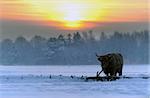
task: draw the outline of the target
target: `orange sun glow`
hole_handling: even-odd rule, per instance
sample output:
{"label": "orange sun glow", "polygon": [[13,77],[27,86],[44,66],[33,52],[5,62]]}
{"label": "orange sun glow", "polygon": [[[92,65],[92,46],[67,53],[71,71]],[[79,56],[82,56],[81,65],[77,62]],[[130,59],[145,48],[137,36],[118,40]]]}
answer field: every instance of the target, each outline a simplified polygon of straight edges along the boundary
{"label": "orange sun glow", "polygon": [[141,21],[147,21],[148,19],[148,14],[147,14],[149,11],[148,4],[147,0],[1,0],[0,3],[1,13],[0,18],[13,19],[20,20],[18,19],[29,20],[36,20],[49,22],[50,26],[54,26],[59,28],[74,29],[79,29],[91,26],[97,24],[92,24],[90,23],[105,22],[120,22]]}

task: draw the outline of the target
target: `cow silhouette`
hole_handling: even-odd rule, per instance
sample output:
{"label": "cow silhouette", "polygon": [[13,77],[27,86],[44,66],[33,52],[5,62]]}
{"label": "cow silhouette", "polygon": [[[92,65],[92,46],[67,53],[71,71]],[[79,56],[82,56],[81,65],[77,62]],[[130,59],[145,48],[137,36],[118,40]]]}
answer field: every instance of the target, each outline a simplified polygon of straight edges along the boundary
{"label": "cow silhouette", "polygon": [[100,73],[97,73],[98,77],[99,75],[102,71],[104,72],[106,76],[116,77],[118,72],[119,76],[123,75],[122,74],[123,64],[123,56],[119,53],[109,53],[111,54],[102,55],[100,56],[96,54],[97,58],[101,63],[101,65],[102,69]]}

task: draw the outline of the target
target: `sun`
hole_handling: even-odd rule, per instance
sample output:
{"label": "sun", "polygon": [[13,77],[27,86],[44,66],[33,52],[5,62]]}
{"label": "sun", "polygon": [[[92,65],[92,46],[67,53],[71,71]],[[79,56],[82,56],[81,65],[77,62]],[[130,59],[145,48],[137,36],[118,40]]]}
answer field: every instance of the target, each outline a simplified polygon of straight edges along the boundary
{"label": "sun", "polygon": [[70,29],[77,29],[81,28],[83,24],[79,21],[67,21],[69,22],[65,22],[64,25],[67,29],[68,26]]}
{"label": "sun", "polygon": [[70,4],[65,4],[61,7],[64,14],[63,18],[64,17],[62,20],[63,21],[65,26],[67,27],[74,28],[80,28],[82,24],[82,22],[81,22],[83,19],[83,17],[81,13],[83,12],[81,7],[82,6],[78,4],[74,4],[68,3]]}
{"label": "sun", "polygon": [[70,29],[72,29],[75,28],[73,29],[80,28],[81,28],[83,24],[80,20],[66,20],[64,23],[65,28],[66,27],[70,27]]}

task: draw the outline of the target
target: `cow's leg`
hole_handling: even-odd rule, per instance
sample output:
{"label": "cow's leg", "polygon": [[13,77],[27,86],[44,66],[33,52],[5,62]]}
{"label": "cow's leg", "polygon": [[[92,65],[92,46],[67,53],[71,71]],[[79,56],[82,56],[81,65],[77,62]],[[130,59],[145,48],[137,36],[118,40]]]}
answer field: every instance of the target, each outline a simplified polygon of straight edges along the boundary
{"label": "cow's leg", "polygon": [[106,73],[106,76],[109,77],[109,73]]}
{"label": "cow's leg", "polygon": [[111,73],[111,75],[110,80],[113,81],[111,80],[116,80],[116,76],[117,72],[115,71]]}
{"label": "cow's leg", "polygon": [[122,68],[121,68],[118,73],[119,73],[119,76],[122,76]]}
{"label": "cow's leg", "polygon": [[110,74],[109,73],[105,73],[106,75],[106,80],[109,81],[109,78]]}
{"label": "cow's leg", "polygon": [[122,76],[122,71],[120,71],[119,74],[119,76]]}

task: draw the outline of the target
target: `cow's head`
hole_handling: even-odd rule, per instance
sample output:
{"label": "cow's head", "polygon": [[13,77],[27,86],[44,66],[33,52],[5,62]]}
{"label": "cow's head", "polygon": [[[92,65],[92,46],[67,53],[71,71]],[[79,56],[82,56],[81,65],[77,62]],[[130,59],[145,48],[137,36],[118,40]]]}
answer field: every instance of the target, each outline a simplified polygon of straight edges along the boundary
{"label": "cow's head", "polygon": [[105,55],[100,56],[96,54],[98,60],[102,63],[101,66],[104,67],[108,66],[109,62],[109,56]]}
{"label": "cow's head", "polygon": [[96,54],[97,59],[102,62],[105,61],[109,60],[108,59],[108,56],[104,55],[100,56]]}

